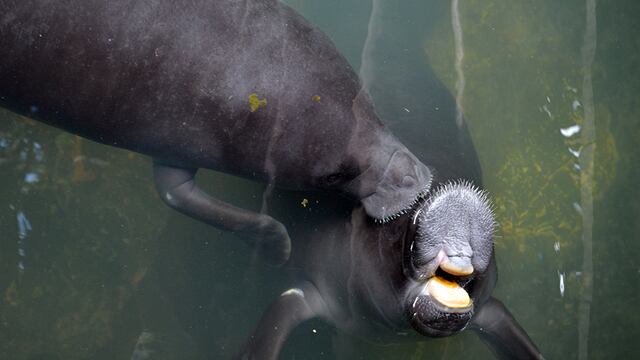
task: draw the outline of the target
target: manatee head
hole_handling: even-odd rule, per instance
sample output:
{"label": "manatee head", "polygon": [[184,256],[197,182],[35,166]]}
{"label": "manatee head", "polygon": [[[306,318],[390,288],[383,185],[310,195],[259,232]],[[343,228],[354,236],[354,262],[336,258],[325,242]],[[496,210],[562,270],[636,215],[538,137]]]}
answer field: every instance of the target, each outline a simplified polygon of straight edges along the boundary
{"label": "manatee head", "polygon": [[355,166],[350,167],[357,169],[357,175],[346,182],[341,183],[339,189],[362,203],[367,215],[379,223],[385,223],[407,213],[428,191],[433,177],[430,169],[419,160],[385,127],[375,113],[371,99],[366,90],[361,89],[353,101],[351,111],[352,120],[348,144],[346,150],[340,149],[340,154],[349,154]]}
{"label": "manatee head", "polygon": [[428,191],[432,180],[432,174],[428,167],[421,162],[404,146],[398,146],[394,139],[393,145],[376,150],[381,154],[369,154],[367,168],[358,176],[345,186],[345,190],[360,199],[368,216],[372,217],[376,222],[384,223],[397,218],[401,215],[406,214],[411,208],[415,207],[416,203],[424,197]]}
{"label": "manatee head", "polygon": [[480,290],[474,287],[488,270],[493,254],[493,233],[496,225],[490,203],[485,192],[465,181],[443,184],[429,196],[424,204],[420,205],[412,219],[412,227],[405,242],[405,271],[410,278],[406,295],[405,306],[410,323],[419,333],[429,336],[448,336],[464,329],[473,316],[474,302]]}

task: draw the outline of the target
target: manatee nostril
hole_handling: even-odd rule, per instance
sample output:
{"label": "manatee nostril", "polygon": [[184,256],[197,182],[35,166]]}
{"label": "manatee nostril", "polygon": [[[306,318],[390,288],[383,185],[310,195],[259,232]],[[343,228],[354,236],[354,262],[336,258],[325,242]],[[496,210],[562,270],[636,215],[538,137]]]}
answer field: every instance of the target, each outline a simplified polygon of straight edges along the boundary
{"label": "manatee nostril", "polygon": [[415,186],[416,182],[414,178],[411,176],[407,175],[403,178],[401,186],[407,188]]}

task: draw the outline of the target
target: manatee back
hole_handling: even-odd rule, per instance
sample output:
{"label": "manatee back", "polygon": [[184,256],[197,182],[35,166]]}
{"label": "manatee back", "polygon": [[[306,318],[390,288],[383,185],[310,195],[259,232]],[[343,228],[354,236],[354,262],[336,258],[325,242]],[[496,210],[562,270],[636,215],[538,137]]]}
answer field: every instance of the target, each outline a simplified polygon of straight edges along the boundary
{"label": "manatee back", "polygon": [[[4,49],[0,62],[0,100],[4,107],[100,142],[133,150],[179,164],[206,167],[251,177],[270,177],[274,171],[296,183],[309,176],[300,169],[320,153],[327,162],[338,161],[357,125],[351,108],[360,88],[357,77],[329,39],[289,8],[277,1],[196,0],[191,2],[102,0],[74,0],[68,1],[18,0],[2,2],[0,10],[0,48]],[[277,158],[278,170],[269,169],[269,159]],[[371,119],[373,127],[382,127],[376,119]]]}

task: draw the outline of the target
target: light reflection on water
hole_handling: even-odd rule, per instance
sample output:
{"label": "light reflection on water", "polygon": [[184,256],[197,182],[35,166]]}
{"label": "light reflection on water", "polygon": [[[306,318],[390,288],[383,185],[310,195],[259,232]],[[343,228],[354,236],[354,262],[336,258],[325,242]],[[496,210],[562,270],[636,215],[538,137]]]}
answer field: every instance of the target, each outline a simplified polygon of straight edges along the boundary
{"label": "light reflection on water", "polygon": [[18,230],[18,242],[17,240],[18,248],[18,255],[20,256],[20,260],[18,262],[18,268],[20,272],[24,272],[26,265],[26,258],[27,254],[26,247],[26,240],[28,233],[32,231],[32,227],[31,224],[24,213],[22,211],[18,211],[16,218],[17,218]]}
{"label": "light reflection on water", "polygon": [[[501,226],[496,241],[500,278],[497,292],[548,358],[628,358],[640,353],[640,319],[632,309],[639,297],[636,285],[640,280],[639,212],[637,139],[640,135],[637,73],[638,49],[637,1],[596,4],[598,41],[592,67],[585,65],[586,2],[457,2],[458,22],[452,21],[451,3],[430,1],[379,6],[405,21],[378,24],[388,31],[371,44],[370,55],[385,59],[368,69],[364,49],[370,25],[372,5],[356,1],[290,1],[293,6],[328,33],[366,80],[387,76],[394,85],[373,93],[379,112],[395,116],[385,119],[395,133],[408,142],[419,136],[420,115],[429,112],[429,97],[415,94],[433,74],[462,104],[483,167],[484,183],[493,196]],[[131,358],[134,347],[147,352],[146,344],[160,338],[175,356],[198,353],[228,357],[235,352],[268,303],[291,283],[296,271],[269,268],[233,237],[166,210],[153,192],[148,159],[88,142],[31,121],[0,112],[0,350],[0,359],[98,359]],[[471,333],[426,343],[379,347],[341,334],[316,320],[297,329],[285,349],[284,359],[361,358],[371,359],[466,358],[493,358]],[[204,174],[199,179],[210,192],[241,206],[258,210],[262,205],[262,186],[224,176]],[[464,62],[457,63],[455,23],[463,40]],[[593,98],[586,102],[585,67],[592,78]],[[393,56],[401,51],[412,56]]]}

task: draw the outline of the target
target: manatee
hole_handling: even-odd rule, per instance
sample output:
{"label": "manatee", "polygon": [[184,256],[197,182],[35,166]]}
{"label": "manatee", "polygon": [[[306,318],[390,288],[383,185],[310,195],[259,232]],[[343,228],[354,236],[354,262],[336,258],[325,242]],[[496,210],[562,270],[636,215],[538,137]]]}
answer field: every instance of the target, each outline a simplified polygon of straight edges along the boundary
{"label": "manatee", "polygon": [[7,0],[0,2],[0,106],[18,113],[98,142],[145,154],[153,158],[153,177],[160,198],[175,210],[214,226],[236,232],[278,264],[287,260],[292,246],[286,228],[271,216],[239,208],[211,197],[197,186],[194,178],[199,168],[209,169],[268,183],[270,187],[298,190],[318,189],[335,191],[364,206],[367,216],[385,223],[410,209],[427,192],[433,174],[380,121],[356,74],[328,37],[308,23],[302,16],[277,0],[126,1],[122,0]]}
{"label": "manatee", "polygon": [[294,237],[306,241],[296,241],[290,265],[297,270],[299,281],[281,293],[265,311],[237,359],[277,359],[288,336],[295,327],[308,319],[319,318],[343,332],[380,344],[423,341],[428,339],[455,335],[466,329],[473,330],[499,359],[543,359],[539,350],[503,303],[491,295],[498,278],[493,248],[494,218],[486,192],[468,181],[442,179],[412,211],[389,223],[378,224],[370,220],[363,207],[329,202],[312,221],[292,220],[289,227]]}

